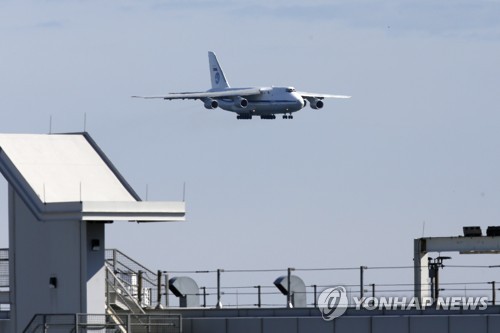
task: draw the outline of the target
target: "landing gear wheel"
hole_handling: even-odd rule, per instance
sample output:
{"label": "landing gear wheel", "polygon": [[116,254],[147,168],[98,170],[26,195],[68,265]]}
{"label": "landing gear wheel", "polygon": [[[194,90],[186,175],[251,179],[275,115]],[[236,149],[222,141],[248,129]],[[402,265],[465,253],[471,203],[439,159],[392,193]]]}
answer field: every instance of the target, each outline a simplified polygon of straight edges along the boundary
{"label": "landing gear wheel", "polygon": [[293,115],[291,115],[287,118],[292,119],[293,119]]}
{"label": "landing gear wheel", "polygon": [[283,119],[287,119],[288,118],[287,115],[283,115]]}

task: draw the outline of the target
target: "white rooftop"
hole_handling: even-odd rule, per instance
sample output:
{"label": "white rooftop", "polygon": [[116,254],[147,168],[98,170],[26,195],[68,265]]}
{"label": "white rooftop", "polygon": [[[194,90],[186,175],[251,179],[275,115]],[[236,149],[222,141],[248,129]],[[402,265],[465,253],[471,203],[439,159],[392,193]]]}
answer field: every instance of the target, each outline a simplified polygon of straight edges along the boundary
{"label": "white rooftop", "polygon": [[89,201],[136,201],[134,198],[83,135],[68,135],[0,134],[0,149],[3,150],[43,203]]}
{"label": "white rooftop", "polygon": [[0,134],[0,170],[11,186],[40,220],[59,220],[73,218],[84,220],[107,221],[119,220],[146,221],[183,221],[185,214],[185,202],[143,202],[87,133],[76,133],[74,134]]}

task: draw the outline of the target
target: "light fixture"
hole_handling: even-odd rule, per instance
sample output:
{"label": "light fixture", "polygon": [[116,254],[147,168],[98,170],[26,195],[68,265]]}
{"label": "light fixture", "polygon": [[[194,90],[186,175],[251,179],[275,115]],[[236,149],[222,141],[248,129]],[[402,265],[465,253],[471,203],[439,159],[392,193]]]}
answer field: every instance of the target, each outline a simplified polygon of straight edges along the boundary
{"label": "light fixture", "polygon": [[54,289],[57,288],[57,278],[55,277],[50,277],[49,280],[49,287],[50,289]]}
{"label": "light fixture", "polygon": [[92,239],[91,242],[91,250],[94,251],[99,251],[100,249],[100,243],[99,239]]}

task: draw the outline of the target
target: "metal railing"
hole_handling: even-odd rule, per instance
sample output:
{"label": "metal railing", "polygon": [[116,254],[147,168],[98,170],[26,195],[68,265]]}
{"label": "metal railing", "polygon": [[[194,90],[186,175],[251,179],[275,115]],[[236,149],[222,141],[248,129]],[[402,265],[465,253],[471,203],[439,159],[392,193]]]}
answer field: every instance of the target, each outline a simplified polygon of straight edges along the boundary
{"label": "metal railing", "polygon": [[7,249],[0,249],[0,288],[5,288],[9,287],[9,250]]}
{"label": "metal railing", "polygon": [[[183,276],[188,276],[194,279],[200,286],[199,291],[194,296],[200,297],[200,307],[218,307],[219,303],[226,307],[236,308],[263,307],[285,307],[289,305],[288,295],[283,295],[271,282],[279,275],[285,275],[291,271],[310,282],[306,286],[307,306],[316,308],[319,295],[326,288],[338,286],[346,287],[351,306],[355,304],[354,297],[358,299],[373,297],[413,297],[415,290],[415,284],[409,281],[413,275],[414,266],[395,266],[385,267],[372,266],[305,268],[251,269],[229,270],[217,269],[209,270],[175,271],[171,270],[154,272],[117,250],[106,250],[106,260],[109,266],[113,266],[117,276],[132,292],[142,306],[147,307],[155,307],[161,304],[170,308],[174,307],[169,300],[169,290],[168,277]],[[489,305],[497,305],[496,294],[500,285],[494,281],[476,281],[461,282],[441,282],[439,286],[440,296],[487,296]],[[247,281],[255,279],[255,284],[230,284],[224,281],[235,280],[233,275],[244,275],[243,279]],[[396,281],[384,281],[385,275],[379,275],[384,271],[394,271],[398,272]],[[458,266],[448,265],[447,268],[482,268],[489,269],[496,266]],[[333,272],[335,280],[352,281],[351,283],[332,283],[330,275]],[[431,286],[426,284],[426,291],[430,293]],[[269,283],[263,283],[263,278]]]}
{"label": "metal railing", "polygon": [[76,314],[36,314],[32,319],[25,329],[24,329],[23,333],[44,333],[49,332],[49,328],[56,328],[62,332],[70,332],[74,331],[76,324]]}
{"label": "metal railing", "polygon": [[[195,279],[200,285],[198,295],[201,307],[215,307],[220,300],[225,307],[239,308],[244,307],[282,307],[287,306],[286,296],[279,292],[271,282],[279,275],[287,274],[287,268],[274,269],[208,270],[176,271],[153,271],[118,250],[108,249],[106,253],[106,265],[111,268],[111,274],[107,272],[107,287],[112,286],[118,289],[112,294],[112,289],[107,288],[107,306],[117,300],[131,307],[134,313],[144,313],[143,308],[156,308],[160,305],[172,308],[169,292],[168,276],[186,275]],[[358,298],[376,296],[413,296],[415,287],[411,280],[414,266],[374,267],[357,266],[353,267],[342,267],[294,269],[294,273],[302,277],[307,283],[306,290],[308,306],[317,306],[317,297],[325,288],[341,285],[345,287],[350,295]],[[475,295],[488,296],[488,304],[497,305],[496,294],[500,285],[497,281],[476,281],[452,282],[442,281],[439,286],[441,296]],[[0,249],[0,293],[2,289],[1,285],[8,285],[8,249]],[[397,274],[398,280],[386,281],[384,277],[372,274],[382,270],[402,272]],[[353,282],[333,284],[331,277],[319,278],[321,272],[334,273],[335,280]],[[446,265],[447,269],[462,268],[489,269],[496,266],[460,266]],[[243,280],[256,282],[244,284],[225,282],[230,280],[235,281],[233,275],[243,275],[236,282]],[[216,279],[217,274],[222,274],[222,279]],[[131,304],[135,300],[137,307]]]}
{"label": "metal railing", "polygon": [[136,315],[129,314],[112,316],[113,315],[91,314],[36,314],[23,332],[24,333],[85,333],[89,332],[112,333],[182,333],[182,319],[180,315],[148,315],[144,314]]}
{"label": "metal railing", "polygon": [[137,301],[136,295],[134,295],[134,286],[128,285],[123,281],[117,277],[107,264],[106,266],[106,302],[107,308],[114,312],[112,305],[116,306],[121,307],[125,306],[132,314],[145,314],[145,312],[141,306]]}
{"label": "metal railing", "polygon": [[[307,298],[307,307],[318,307],[318,299],[321,292],[328,288],[341,286],[345,288],[347,292],[348,306],[353,308],[357,303],[355,300],[378,298],[399,297],[399,299],[405,298],[409,300],[413,297],[414,289],[414,283],[397,283],[393,284],[370,284],[365,286],[364,295],[360,296],[359,285],[355,284],[340,284],[306,285],[306,292],[295,292],[290,296],[305,294]],[[220,287],[221,291],[221,302],[224,308],[283,308],[288,306],[287,296],[282,293],[273,285],[260,285],[250,286],[241,285],[237,286]],[[494,305],[498,305],[498,300],[496,300],[496,293],[499,289],[493,289],[493,283],[500,285],[500,282],[491,281],[489,282],[442,283],[440,290],[443,298],[450,297],[463,296],[464,298],[455,304],[459,305],[463,302],[467,302],[469,297],[478,296],[482,296],[486,297],[488,306]],[[200,306],[203,308],[215,308],[218,301],[217,288],[215,285],[210,287],[200,287],[198,293],[194,294],[186,294],[186,296],[196,296],[200,297]],[[175,308],[180,307],[177,305],[170,305],[169,308]]]}
{"label": "metal railing", "polygon": [[128,286],[132,293],[136,298],[139,304],[144,307],[154,308],[163,303],[168,292],[169,291],[165,288],[166,280],[162,278],[162,273],[160,272],[155,273],[120,251],[115,249],[107,249],[105,253],[106,264],[111,268],[116,277],[123,282],[124,285]]}
{"label": "metal railing", "polygon": [[8,313],[10,310],[9,287],[9,249],[0,249],[0,319],[8,318]]}

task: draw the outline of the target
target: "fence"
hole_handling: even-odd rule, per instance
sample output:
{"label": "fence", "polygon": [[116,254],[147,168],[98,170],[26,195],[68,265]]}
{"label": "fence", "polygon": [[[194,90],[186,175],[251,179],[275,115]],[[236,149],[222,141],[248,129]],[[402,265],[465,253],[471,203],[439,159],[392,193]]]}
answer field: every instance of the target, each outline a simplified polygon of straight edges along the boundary
{"label": "fence", "polygon": [[110,333],[178,333],[182,332],[182,321],[180,315],[111,315],[89,314],[39,314],[34,316],[32,320],[22,333],[83,333],[91,332]]}
{"label": "fence", "polygon": [[8,249],[0,249],[0,319],[3,318],[8,317],[8,311],[10,311],[9,286],[9,254]]}
{"label": "fence", "polygon": [[[415,291],[413,281],[414,266],[369,267],[365,266],[348,267],[259,269],[222,270],[159,271],[155,273],[124,254],[117,250],[107,250],[106,257],[108,264],[114,268],[117,276],[130,282],[130,287],[143,306],[156,307],[160,305],[171,308],[176,306],[170,299],[168,278],[181,275],[192,277],[200,286],[199,291],[193,296],[199,296],[201,307],[215,307],[222,305],[227,308],[268,307],[286,307],[290,302],[288,295],[284,295],[271,282],[279,275],[285,275],[290,271],[299,276],[316,283],[306,285],[307,306],[316,307],[319,294],[326,288],[340,285],[346,288],[351,305],[355,304],[351,298],[391,296],[406,297],[412,297]],[[470,295],[487,296],[489,304],[496,305],[497,281],[478,281],[462,282],[441,282],[438,289],[441,296],[466,296]],[[497,266],[461,266],[447,265],[447,271],[459,268],[472,269],[476,268],[487,269],[493,268]],[[393,283],[388,283],[387,278],[388,274],[398,279]],[[241,284],[242,280],[253,281],[253,284]],[[429,284],[427,289],[431,295],[433,285]],[[326,274],[327,278],[319,278]],[[350,283],[340,283],[344,281],[350,281]]]}
{"label": "fence", "polygon": [[[108,266],[142,307],[155,308],[159,306],[174,307],[178,304],[169,291],[169,277],[184,275],[194,278],[200,287],[198,294],[201,307],[215,307],[220,301],[225,308],[254,307],[286,307],[288,303],[286,297],[271,283],[277,276],[287,274],[287,269],[225,270],[159,271],[155,273],[118,250],[110,249],[106,251],[106,261]],[[291,269],[298,275],[308,282],[306,286],[307,304],[314,307],[319,293],[328,287],[341,285],[345,287],[349,295],[358,297],[383,296],[414,296],[413,266],[370,267],[364,266],[350,267],[302,268]],[[445,296],[477,295],[488,296],[489,304],[497,305],[496,295],[498,283],[494,273],[491,280],[481,279],[458,282],[440,279],[439,288],[440,295]],[[8,286],[8,250],[0,248],[0,293],[3,285]],[[455,272],[459,268],[482,270],[474,276],[483,278],[487,277],[486,270],[495,269],[499,266],[447,265],[445,270]],[[388,282],[387,275],[398,278]],[[250,283],[241,283],[241,281],[250,281]]]}
{"label": "fence", "polygon": [[123,253],[115,249],[110,249],[105,252],[106,262],[118,279],[120,279],[129,289],[132,295],[136,297],[138,302],[141,306],[153,308],[165,301],[166,295],[164,286],[169,283],[162,278],[162,273],[160,272],[155,273]]}
{"label": "fence", "polygon": [[7,288],[9,285],[9,260],[8,262],[9,256],[8,249],[0,249],[0,288]]}

